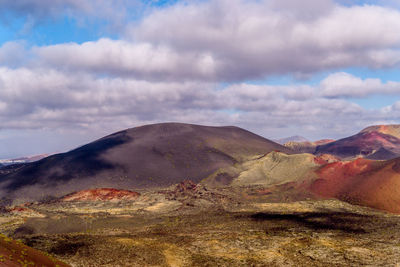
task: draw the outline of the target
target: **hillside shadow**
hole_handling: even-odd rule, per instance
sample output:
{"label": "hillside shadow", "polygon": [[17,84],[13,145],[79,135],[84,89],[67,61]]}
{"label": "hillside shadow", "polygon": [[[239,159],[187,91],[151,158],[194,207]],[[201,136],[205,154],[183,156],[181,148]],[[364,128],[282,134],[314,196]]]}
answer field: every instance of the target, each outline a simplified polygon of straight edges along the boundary
{"label": "hillside shadow", "polygon": [[93,176],[102,171],[118,168],[118,166],[101,158],[106,152],[106,151],[115,147],[129,142],[132,138],[128,136],[125,132],[119,132],[78,148],[65,153],[57,154],[43,159],[37,162],[31,163],[24,166],[17,172],[5,177],[12,181],[7,187],[8,190],[15,190],[28,185],[33,185],[39,183],[52,184],[61,181],[67,181],[78,177]]}
{"label": "hillside shadow", "polygon": [[367,233],[364,226],[365,226],[371,222],[372,216],[365,215],[348,212],[307,212],[287,214],[262,212],[250,215],[250,218],[256,221],[266,222],[269,221],[280,221],[289,227],[293,224],[305,227],[317,231],[337,230],[348,233],[361,234]]}

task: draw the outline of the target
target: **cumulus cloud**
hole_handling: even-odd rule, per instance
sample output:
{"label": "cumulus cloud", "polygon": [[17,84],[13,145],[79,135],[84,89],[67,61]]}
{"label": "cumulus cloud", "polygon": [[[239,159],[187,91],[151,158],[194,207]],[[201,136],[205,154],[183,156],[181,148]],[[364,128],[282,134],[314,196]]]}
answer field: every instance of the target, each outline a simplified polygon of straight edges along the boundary
{"label": "cumulus cloud", "polygon": [[[204,2],[196,1],[184,4],[178,4],[152,12],[142,20],[130,26],[124,40],[101,39],[97,41],[80,44],[72,43],[34,48],[38,62],[55,67],[118,76],[129,76],[134,78],[160,80],[184,80],[241,81],[266,77],[273,75],[287,74],[299,77],[321,71],[360,66],[372,68],[390,68],[399,67],[400,61],[400,10],[375,6],[342,6],[329,1],[308,0],[316,9],[300,8],[297,1],[239,1],[213,0]],[[303,7],[307,5],[302,2]]]}
{"label": "cumulus cloud", "polygon": [[140,124],[167,121],[180,121],[216,125],[238,125],[268,136],[295,127],[299,129],[311,129],[318,125],[313,131],[321,133],[321,127],[327,127],[326,133],[332,136],[345,132],[349,133],[363,127],[367,121],[384,120],[385,110],[371,112],[355,104],[342,99],[327,98],[319,93],[321,85],[309,86],[301,85],[285,86],[257,85],[245,83],[233,84],[221,89],[217,83],[197,82],[154,82],[126,78],[98,77],[84,73],[70,73],[49,69],[34,69],[20,68],[12,69],[2,67],[0,71],[0,121],[1,129],[35,129],[46,127],[57,129],[98,129],[102,132],[115,130]]}
{"label": "cumulus cloud", "polygon": [[126,76],[145,79],[156,79],[161,80],[170,79],[179,80],[194,79],[215,80],[216,70],[219,63],[208,53],[190,53],[180,52],[172,49],[167,46],[155,45],[148,43],[133,43],[121,40],[100,39],[94,42],[87,42],[80,45],[74,43],[40,47],[33,48],[33,52],[38,56],[38,61],[46,65],[76,71],[75,70],[110,74],[116,76]]}
{"label": "cumulus cloud", "polygon": [[23,41],[11,41],[5,43],[1,46],[0,47],[0,66],[3,65],[11,67],[14,67],[25,64],[28,56],[28,52],[25,48],[25,45]]}
{"label": "cumulus cloud", "polygon": [[280,12],[287,16],[294,17],[301,19],[311,20],[315,18],[323,16],[330,12],[334,7],[334,1],[330,0],[305,0],[301,1],[293,0],[271,0],[265,2],[267,6],[273,10]]}
{"label": "cumulus cloud", "polygon": [[400,58],[399,50],[400,46],[400,14],[398,10],[376,6],[355,6],[347,7],[323,1],[320,8],[324,11],[311,16],[287,15],[298,10],[304,14],[293,1],[285,2],[288,7],[281,3],[279,9],[271,7],[270,1],[221,1],[202,2],[190,5],[178,5],[152,13],[138,25],[132,26],[128,33],[134,39],[159,44],[166,45],[179,51],[189,51],[193,53],[207,52],[220,63],[216,75],[226,80],[233,80],[262,77],[274,74],[306,73],[351,66],[364,66],[374,68],[399,66]]}
{"label": "cumulus cloud", "polygon": [[379,79],[374,79],[370,78],[366,79],[362,79],[353,75],[342,72],[331,74],[321,82],[321,92],[324,97],[331,97],[335,98],[344,97],[365,97],[378,94],[391,94],[393,95],[400,94],[400,82],[395,82],[391,81],[384,83]]}
{"label": "cumulus cloud", "polygon": [[[8,105],[1,114],[6,117],[21,116],[25,115],[42,117],[46,119],[58,119],[62,121],[67,118],[56,117],[70,111],[70,115],[77,114],[76,118],[69,118],[73,123],[75,119],[79,122],[84,117],[128,114],[135,114],[135,116],[155,116],[161,111],[179,103],[196,108],[196,103],[187,102],[191,99],[195,100],[196,94],[201,94],[200,85],[192,83],[153,83],[144,81],[124,79],[95,78],[91,76],[76,74],[72,75],[49,69],[38,69],[32,70],[24,68],[14,69],[0,68],[0,82],[2,89],[0,93],[0,99]],[[6,122],[1,125],[6,127]]]}

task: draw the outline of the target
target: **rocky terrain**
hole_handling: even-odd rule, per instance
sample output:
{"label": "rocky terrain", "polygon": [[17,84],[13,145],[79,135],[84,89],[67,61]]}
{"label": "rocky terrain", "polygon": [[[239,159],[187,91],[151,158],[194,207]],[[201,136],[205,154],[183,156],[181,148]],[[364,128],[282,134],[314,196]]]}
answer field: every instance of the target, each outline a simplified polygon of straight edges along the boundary
{"label": "rocky terrain", "polygon": [[12,255],[22,254],[4,243],[0,243],[0,260],[7,258],[7,266],[23,266],[33,260],[48,261],[74,266],[395,266],[400,260],[400,158],[380,160],[372,159],[378,155],[386,156],[397,153],[397,127],[372,126],[353,136],[335,141],[327,140],[313,143],[314,153],[299,153],[307,145],[285,147],[241,129],[233,127],[210,127],[181,124],[159,124],[135,128],[113,134],[66,153],[51,156],[34,163],[10,165],[0,168],[0,184],[3,192],[0,198],[0,233],[24,244],[9,241],[14,245],[20,245],[23,252],[28,245],[32,257],[21,263]]}
{"label": "rocky terrain", "polygon": [[54,200],[46,203],[29,204],[26,208],[36,213],[22,212],[5,213],[0,218],[0,231],[28,245],[72,266],[395,266],[400,260],[400,216],[346,203],[338,200],[307,200],[284,203],[273,201],[275,193],[263,194],[260,186],[229,187],[214,189],[187,180],[174,186],[158,191],[144,191],[134,200],[109,201],[88,199],[77,201]]}

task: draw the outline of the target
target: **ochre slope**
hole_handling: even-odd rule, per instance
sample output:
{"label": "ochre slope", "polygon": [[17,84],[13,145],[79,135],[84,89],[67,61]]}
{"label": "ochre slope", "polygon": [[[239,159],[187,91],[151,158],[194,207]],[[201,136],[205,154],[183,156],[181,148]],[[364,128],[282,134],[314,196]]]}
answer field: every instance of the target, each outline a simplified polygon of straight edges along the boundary
{"label": "ochre slope", "polygon": [[62,262],[35,249],[29,247],[19,242],[13,240],[5,236],[0,234],[0,266],[14,267],[26,266],[30,266],[63,267],[67,267],[70,266]]}
{"label": "ochre slope", "polygon": [[202,181],[203,184],[210,185],[241,186],[253,186],[255,185],[267,187],[273,185],[279,185],[291,182],[297,183],[300,182],[306,182],[318,178],[316,172],[320,167],[329,163],[341,161],[334,156],[327,154],[316,156],[308,153],[296,154],[286,154],[275,150],[270,153],[256,157],[240,164],[236,164],[227,168],[222,168],[206,179]]}
{"label": "ochre slope", "polygon": [[245,170],[240,173],[237,178],[233,180],[232,185],[261,185],[265,186],[270,185],[276,185],[294,181],[298,181],[315,176],[313,171],[320,167],[320,164],[314,155],[310,154],[299,154],[289,155],[279,152],[271,152],[263,157],[253,161],[246,162],[243,166]]}

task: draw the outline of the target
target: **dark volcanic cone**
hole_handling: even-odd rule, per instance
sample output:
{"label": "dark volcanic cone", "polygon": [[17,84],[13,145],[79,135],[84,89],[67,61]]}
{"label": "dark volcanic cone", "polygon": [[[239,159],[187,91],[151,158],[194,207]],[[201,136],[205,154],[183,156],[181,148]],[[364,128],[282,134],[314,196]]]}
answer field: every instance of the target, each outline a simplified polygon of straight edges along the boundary
{"label": "dark volcanic cone", "polygon": [[175,123],[163,123],[133,128],[110,135],[66,153],[54,155],[33,163],[23,165],[13,171],[0,173],[0,193],[14,199],[19,199],[25,201],[38,200],[51,196],[59,197],[73,192],[95,188],[118,188],[131,189],[168,186],[175,184],[187,179],[197,183],[220,168],[228,167],[255,155],[265,154],[275,150],[290,153],[290,149],[247,131],[237,127],[212,127]]}

